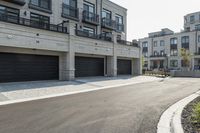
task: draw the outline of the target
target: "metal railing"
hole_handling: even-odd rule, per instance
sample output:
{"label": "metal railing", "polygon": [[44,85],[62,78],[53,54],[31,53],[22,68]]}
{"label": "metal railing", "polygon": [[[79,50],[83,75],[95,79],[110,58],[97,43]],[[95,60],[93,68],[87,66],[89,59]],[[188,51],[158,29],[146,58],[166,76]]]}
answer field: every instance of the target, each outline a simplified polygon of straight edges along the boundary
{"label": "metal railing", "polygon": [[21,25],[30,27],[34,28],[47,30],[57,32],[64,33],[68,33],[67,31],[67,27],[62,26],[58,25],[51,24],[40,21],[37,21],[24,18],[13,16],[4,14],[0,14],[0,21],[11,23]]}
{"label": "metal railing", "polygon": [[4,1],[12,3],[23,6],[23,4],[24,6],[26,2],[25,1],[25,0],[2,0]]}
{"label": "metal railing", "polygon": [[138,43],[134,43],[129,41],[123,40],[117,40],[118,45],[119,44],[132,46],[137,47],[139,48],[139,44]]}
{"label": "metal railing", "polygon": [[83,12],[83,21],[90,22],[91,23],[98,24],[99,22],[99,15],[96,14],[85,10]]}
{"label": "metal railing", "polygon": [[103,27],[111,29],[115,29],[115,21],[107,18],[102,18],[102,27]]}
{"label": "metal railing", "polygon": [[65,17],[69,18],[67,17],[72,18],[79,19],[79,9],[77,8],[75,8],[69,5],[63,3],[62,8],[62,17]]}
{"label": "metal railing", "polygon": [[182,48],[189,49],[189,43],[183,43],[181,44]]}
{"label": "metal railing", "polygon": [[94,39],[107,41],[111,42],[112,41],[112,37],[110,36],[113,36],[105,33],[101,34],[99,34],[99,35],[87,32],[80,30],[76,30],[76,35],[78,36],[90,38]]}
{"label": "metal railing", "polygon": [[165,54],[159,54],[155,55],[151,55],[150,57],[167,57],[167,55]]}

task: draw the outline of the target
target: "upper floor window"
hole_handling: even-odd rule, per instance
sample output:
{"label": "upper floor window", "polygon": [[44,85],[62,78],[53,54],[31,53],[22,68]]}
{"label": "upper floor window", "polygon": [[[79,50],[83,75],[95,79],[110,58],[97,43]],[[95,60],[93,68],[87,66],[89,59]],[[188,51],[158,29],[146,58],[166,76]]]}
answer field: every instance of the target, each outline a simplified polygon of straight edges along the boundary
{"label": "upper floor window", "polygon": [[178,54],[178,50],[176,49],[171,49],[170,51],[170,55],[173,56],[177,56]]}
{"label": "upper floor window", "polygon": [[165,46],[165,44],[164,40],[161,40],[160,42],[160,46]]}
{"label": "upper floor window", "polygon": [[103,9],[102,14],[102,18],[111,19],[112,15],[111,17],[111,11],[110,11]]}
{"label": "upper floor window", "polygon": [[48,9],[46,10],[51,10],[51,0],[31,0],[30,3],[35,6],[37,6],[41,8]]}
{"label": "upper floor window", "polygon": [[143,42],[142,45],[142,47],[148,47],[148,42]]}
{"label": "upper floor window", "polygon": [[63,3],[70,6],[71,7],[72,7],[76,8],[77,6],[77,0],[64,0]]}
{"label": "upper floor window", "polygon": [[181,39],[182,44],[186,44],[189,43],[189,36],[183,36]]}
{"label": "upper floor window", "polygon": [[86,3],[85,1],[84,6],[84,11],[91,13],[95,13],[95,8],[94,4]]}
{"label": "upper floor window", "polygon": [[156,47],[157,47],[157,41],[154,41],[153,46]]}
{"label": "upper floor window", "polygon": [[170,45],[177,45],[177,38],[171,38],[170,41]]}
{"label": "upper floor window", "polygon": [[156,51],[154,51],[154,56],[157,56],[159,53]]}
{"label": "upper floor window", "polygon": [[195,29],[198,30],[200,30],[200,24],[196,25],[195,24]]}
{"label": "upper floor window", "polygon": [[17,23],[19,19],[19,10],[17,9],[11,8],[4,6],[0,5],[0,20],[2,20],[10,22]]}
{"label": "upper floor window", "polygon": [[121,15],[116,15],[115,17],[117,25],[118,24],[123,24],[123,17]]}
{"label": "upper floor window", "polygon": [[83,31],[87,33],[93,35],[91,34],[95,34],[95,29],[89,27],[85,27],[84,25],[83,30]]}
{"label": "upper floor window", "polygon": [[143,56],[146,57],[148,57],[148,52],[143,52]]}
{"label": "upper floor window", "polygon": [[195,16],[193,15],[191,16],[190,17],[190,23],[194,23],[195,21]]}
{"label": "upper floor window", "polygon": [[160,52],[160,56],[161,54],[163,56],[165,53],[164,49],[163,51],[162,49]]}
{"label": "upper floor window", "polygon": [[30,20],[31,18],[31,24],[33,27],[37,27],[47,29],[49,28],[49,24],[50,22],[49,17],[37,14],[31,13]]}
{"label": "upper floor window", "polygon": [[198,41],[200,44],[200,35],[198,35]]}

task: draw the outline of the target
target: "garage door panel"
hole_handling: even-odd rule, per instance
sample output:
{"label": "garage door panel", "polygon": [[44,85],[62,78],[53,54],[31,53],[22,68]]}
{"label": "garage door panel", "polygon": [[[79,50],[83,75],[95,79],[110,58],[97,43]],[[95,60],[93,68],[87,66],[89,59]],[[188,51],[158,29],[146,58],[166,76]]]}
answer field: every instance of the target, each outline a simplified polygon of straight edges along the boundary
{"label": "garage door panel", "polygon": [[82,57],[76,56],[75,59],[75,70],[76,68],[75,75],[77,77],[81,77],[96,76],[104,76],[104,58],[96,58],[86,57]]}
{"label": "garage door panel", "polygon": [[7,82],[26,81],[43,80],[47,80],[58,79],[59,75],[58,76],[59,66],[59,57],[55,56],[37,55],[20,54],[8,53],[0,53],[0,82]]}
{"label": "garage door panel", "polygon": [[117,62],[117,71],[118,75],[131,75],[132,71],[132,62],[133,61],[129,60],[118,59]]}

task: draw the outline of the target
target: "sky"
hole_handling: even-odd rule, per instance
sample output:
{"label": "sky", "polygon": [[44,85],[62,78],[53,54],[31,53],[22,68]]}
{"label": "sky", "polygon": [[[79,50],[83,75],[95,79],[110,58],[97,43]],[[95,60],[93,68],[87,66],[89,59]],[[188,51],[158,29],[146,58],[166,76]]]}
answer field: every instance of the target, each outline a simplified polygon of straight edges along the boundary
{"label": "sky", "polygon": [[200,11],[200,0],[110,0],[128,9],[127,15],[128,26],[127,39],[130,41],[134,39],[137,39],[147,37],[150,32],[160,31],[163,28],[168,28],[174,31],[175,32],[180,32],[183,27],[184,21],[183,17],[187,14]]}

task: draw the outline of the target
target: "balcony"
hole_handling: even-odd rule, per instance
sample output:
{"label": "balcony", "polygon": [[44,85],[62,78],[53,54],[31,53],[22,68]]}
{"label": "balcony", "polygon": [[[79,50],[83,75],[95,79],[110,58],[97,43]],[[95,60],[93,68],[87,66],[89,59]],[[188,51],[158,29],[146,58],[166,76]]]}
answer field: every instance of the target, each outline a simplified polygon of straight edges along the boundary
{"label": "balcony", "polygon": [[95,25],[99,25],[99,15],[98,15],[94,13],[92,13],[88,11],[83,11],[83,22],[85,22]]}
{"label": "balcony", "polygon": [[144,53],[148,52],[148,47],[143,47],[142,52]]}
{"label": "balcony", "polygon": [[115,21],[107,18],[102,18],[102,27],[105,28],[113,30],[115,29]]}
{"label": "balcony", "polygon": [[112,42],[112,38],[110,34],[106,34],[106,33],[98,35],[96,34],[91,34],[91,33],[80,30],[76,30],[76,34],[77,36],[89,38],[94,39],[107,41]]}
{"label": "balcony", "polygon": [[135,43],[124,40],[117,40],[118,45],[119,44],[131,46],[136,47],[140,48],[139,47],[138,43]]}
{"label": "balcony", "polygon": [[79,19],[79,9],[77,8],[75,8],[69,5],[63,3],[62,8],[62,17],[74,20],[78,21]]}
{"label": "balcony", "polygon": [[124,24],[122,24],[116,23],[115,26],[115,30],[118,32],[124,32]]}
{"label": "balcony", "polygon": [[151,55],[150,57],[156,58],[157,57],[167,57],[167,55],[165,54],[159,54],[155,55]]}
{"label": "balcony", "polygon": [[170,49],[177,49],[177,44],[171,44],[170,47]]}
{"label": "balcony", "polygon": [[0,14],[0,21],[9,23],[16,24],[29,27],[40,29],[52,31],[56,32],[65,33],[67,34],[68,33],[67,31],[67,27],[65,27],[62,25],[63,26],[51,24],[41,22],[35,21],[29,19],[17,17],[4,14]]}
{"label": "balcony", "polygon": [[32,4],[30,0],[29,7],[29,8],[39,11],[47,13],[52,14],[52,12],[51,8],[52,4],[50,0],[48,3],[49,4],[45,6],[47,7],[43,7],[42,5],[35,5],[33,2]]}
{"label": "balcony", "polygon": [[189,49],[189,43],[182,43],[182,48]]}
{"label": "balcony", "polygon": [[23,6],[23,4],[24,6],[26,2],[25,1],[25,0],[2,0],[4,1],[12,3]]}

